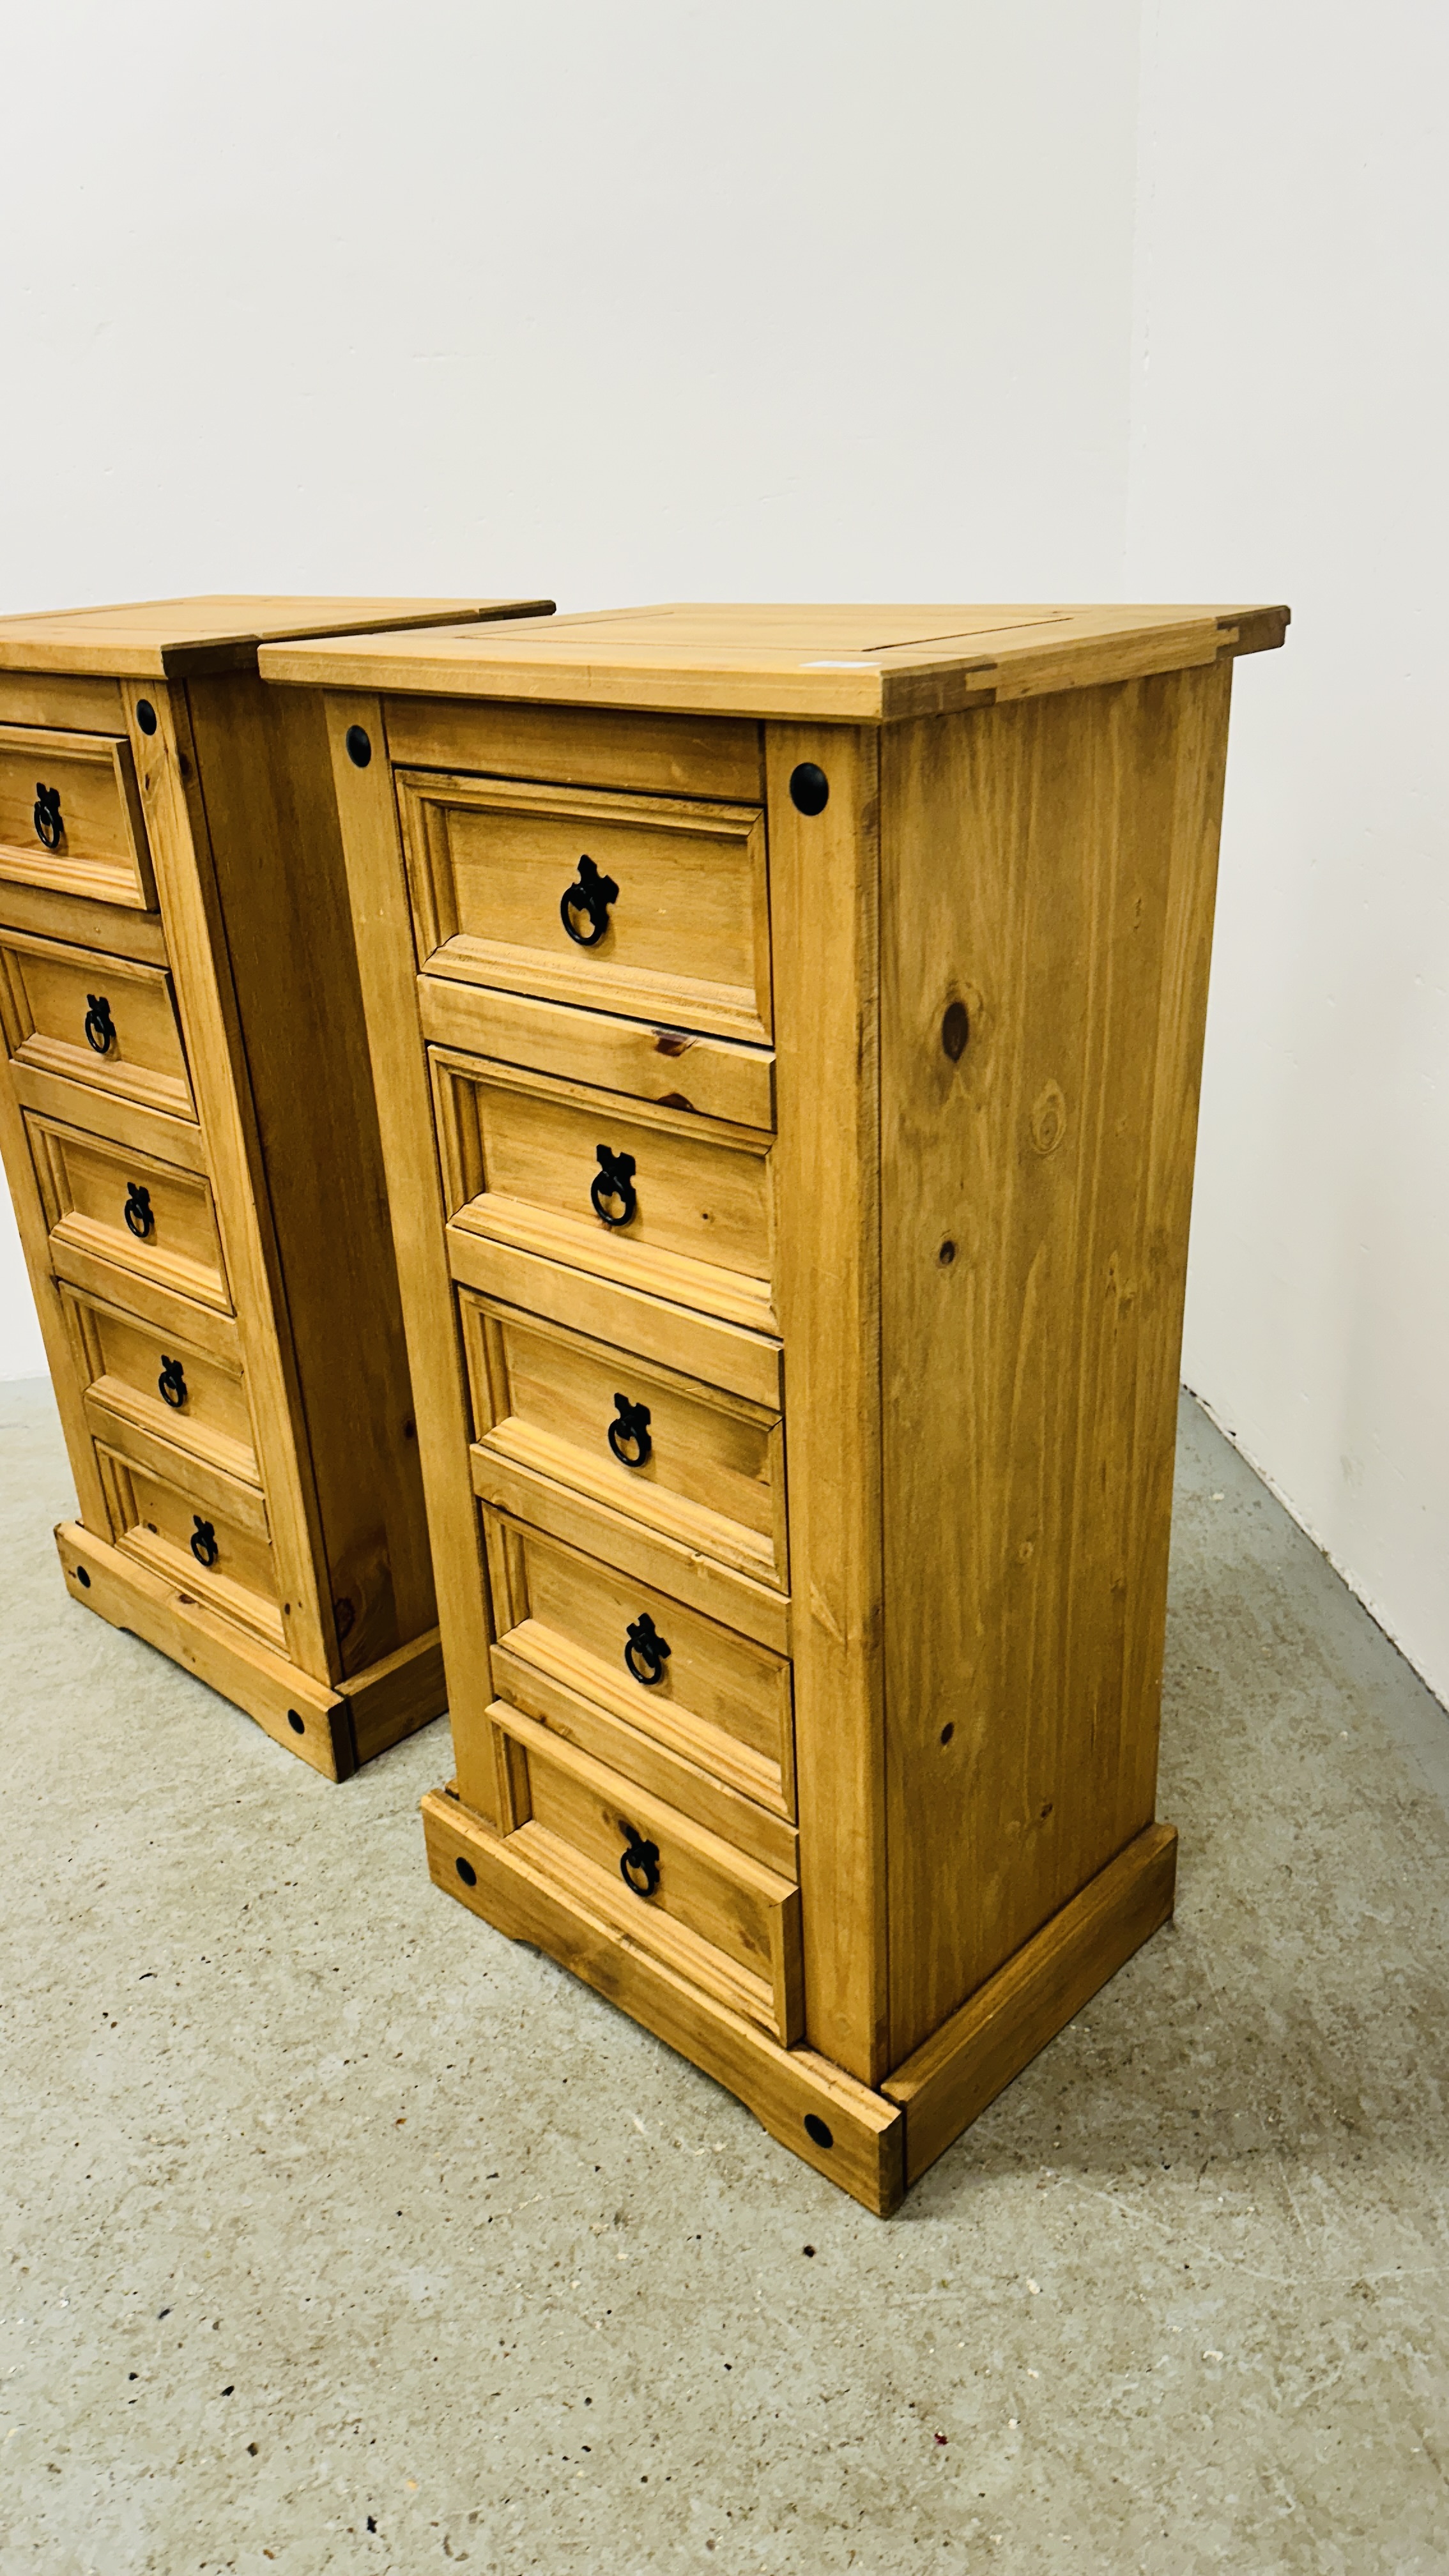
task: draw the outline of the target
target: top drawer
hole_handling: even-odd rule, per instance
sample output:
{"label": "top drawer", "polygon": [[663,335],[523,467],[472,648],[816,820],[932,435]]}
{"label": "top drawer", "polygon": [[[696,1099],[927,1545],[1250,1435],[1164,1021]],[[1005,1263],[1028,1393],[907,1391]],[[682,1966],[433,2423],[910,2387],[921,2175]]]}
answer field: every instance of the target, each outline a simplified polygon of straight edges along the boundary
{"label": "top drawer", "polygon": [[427,973],[764,1044],[771,1035],[768,896],[763,812],[755,807],[573,790],[492,779],[399,771],[397,784],[420,966]]}
{"label": "top drawer", "polygon": [[126,737],[0,726],[0,877],[141,910],[155,910],[156,897],[130,746]]}

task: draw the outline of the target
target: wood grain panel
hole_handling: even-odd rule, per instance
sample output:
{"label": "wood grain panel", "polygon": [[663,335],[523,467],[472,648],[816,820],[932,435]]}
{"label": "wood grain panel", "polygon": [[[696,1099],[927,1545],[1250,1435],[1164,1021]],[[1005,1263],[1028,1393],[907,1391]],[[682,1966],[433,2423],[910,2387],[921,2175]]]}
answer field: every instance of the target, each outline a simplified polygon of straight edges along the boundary
{"label": "wood grain panel", "polygon": [[902,2197],[904,2123],[900,2111],[806,2048],[783,2049],[755,2024],[713,2002],[676,1970],[641,1953],[624,1930],[546,1877],[509,1841],[488,1834],[453,1798],[440,1794],[423,1800],[423,1820],[433,1883],[512,1937],[539,1946],[742,2099],[775,2138],[878,2215],[889,2215]]}
{"label": "wood grain panel", "polygon": [[[460,1789],[470,1809],[492,1822],[501,1813],[492,1732],[486,1713],[492,1697],[488,1658],[492,1640],[482,1542],[469,1465],[470,1415],[463,1355],[447,1262],[444,1197],[433,1130],[431,1089],[417,1010],[417,975],[403,855],[389,771],[380,754],[384,740],[381,703],[341,696],[326,703],[326,724],[347,867],[348,890],[375,1082],[390,1220],[396,1250],[417,1434]],[[361,768],[348,756],[347,735],[357,725],[377,751]]]}
{"label": "wood grain panel", "polygon": [[388,700],[385,707],[389,756],[398,767],[477,772],[577,786],[614,788],[756,804],[764,796],[760,725],[748,719],[696,719],[606,711],[399,697]]}
{"label": "wood grain panel", "polygon": [[[877,981],[880,937],[877,737],[770,726],[767,730],[768,809],[775,926],[779,1121],[776,1188],[789,1220],[780,1228],[777,1293],[784,1337],[796,1726],[807,2028],[811,2046],[868,2083],[887,2066],[881,1524]],[[807,762],[825,769],[830,799],[820,815],[800,813],[789,793],[793,770]]]}
{"label": "wood grain panel", "polygon": [[921,2047],[881,2088],[906,2114],[906,2181],[914,2182],[1172,1913],[1177,1855],[1177,1833],[1169,1826],[1150,1825]]}
{"label": "wood grain panel", "polygon": [[1191,1174],[1230,677],[1218,666],[897,729],[883,747],[885,918],[882,1021],[882,1196],[892,2059],[905,2057],[1152,1819],[1177,1378]]}

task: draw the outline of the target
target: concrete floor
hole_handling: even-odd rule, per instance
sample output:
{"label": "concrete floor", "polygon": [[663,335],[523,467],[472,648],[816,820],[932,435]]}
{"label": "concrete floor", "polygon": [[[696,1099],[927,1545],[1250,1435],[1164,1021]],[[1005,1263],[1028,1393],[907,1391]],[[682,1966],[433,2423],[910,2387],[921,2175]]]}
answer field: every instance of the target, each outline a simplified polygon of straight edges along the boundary
{"label": "concrete floor", "polygon": [[876,2222],[772,2143],[736,2103],[537,1954],[509,1946],[428,1888],[414,1803],[449,1767],[442,1723],[338,1789],[286,1757],[227,1705],[66,1599],[48,1529],[72,1503],[48,1389],[0,1387],[0,1557],[7,1636],[0,2187],[0,2568],[9,2576],[470,2569],[473,2576],[895,2571],[1321,2571],[1436,2576],[1449,2567],[1445,2096],[1449,2094],[1449,1720],[1239,1460],[1191,1406],[1183,1416],[1161,1807],[1182,1829],[1181,1912],[924,2180],[892,2223]]}

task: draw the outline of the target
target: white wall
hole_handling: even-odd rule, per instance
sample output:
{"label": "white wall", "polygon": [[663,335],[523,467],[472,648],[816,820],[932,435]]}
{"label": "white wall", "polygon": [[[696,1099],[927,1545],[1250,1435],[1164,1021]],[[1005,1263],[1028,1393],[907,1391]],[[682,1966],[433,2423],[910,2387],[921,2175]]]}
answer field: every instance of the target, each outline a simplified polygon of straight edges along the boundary
{"label": "white wall", "polygon": [[1381,0],[1371,17],[1339,0],[1149,0],[1145,10],[1128,593],[1133,597],[1259,594],[1290,599],[1295,616],[1284,653],[1238,666],[1183,1373],[1442,1696],[1449,1696],[1449,627],[1445,624],[1449,16],[1429,0]]}
{"label": "white wall", "polygon": [[[0,600],[12,609],[208,588],[552,590],[566,607],[657,597],[1290,597],[1289,649],[1240,671],[1189,1316],[1188,1375],[1435,1683],[1449,1691],[1446,1106],[1445,784],[1433,736],[1445,654],[1433,589],[1444,524],[1438,456],[1445,34],[1427,1],[1384,0],[1369,43],[1340,0],[815,0],[421,0],[421,6],[56,0],[6,26],[7,137],[1,168]],[[16,1251],[0,1245],[0,1377],[42,1366]]]}
{"label": "white wall", "polygon": [[[6,21],[6,145],[0,157],[0,601],[12,610],[209,589],[551,593],[566,607],[674,597],[921,598],[1111,595],[1125,523],[1137,1],[906,0],[887,16],[865,0],[413,0],[252,0],[233,10],[210,0],[53,0]],[[40,1371],[44,1361],[6,1205],[0,1216],[0,1376]]]}

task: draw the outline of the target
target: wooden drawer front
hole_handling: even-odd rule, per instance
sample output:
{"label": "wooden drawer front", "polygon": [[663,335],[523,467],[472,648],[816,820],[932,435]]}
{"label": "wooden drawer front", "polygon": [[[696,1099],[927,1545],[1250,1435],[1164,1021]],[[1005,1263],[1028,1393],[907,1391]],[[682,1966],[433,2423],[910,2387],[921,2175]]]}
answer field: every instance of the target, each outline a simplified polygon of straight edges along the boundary
{"label": "wooden drawer front", "polygon": [[[214,1354],[191,1335],[160,1328],[130,1313],[64,1285],[60,1291],[93,1434],[113,1443],[134,1429],[164,1440],[247,1484],[260,1485],[249,1407],[240,1365]],[[196,1322],[204,1328],[207,1318],[199,1311]]]}
{"label": "wooden drawer front", "polygon": [[171,1115],[194,1118],[196,1114],[168,971],[45,939],[28,939],[12,932],[0,935],[0,1019],[12,1060],[129,1099]]}
{"label": "wooden drawer front", "polygon": [[136,1150],[31,1114],[26,1120],[57,1271],[63,1276],[66,1247],[146,1277],[224,1311],[230,1311],[226,1277],[210,1187],[206,1178]]}
{"label": "wooden drawer front", "polygon": [[759,1042],[771,1035],[769,917],[763,812],[755,807],[575,790],[482,778],[399,771],[397,782],[420,967],[429,973]]}
{"label": "wooden drawer front", "polygon": [[457,983],[427,974],[418,977],[419,1021],[425,1040],[439,1047],[460,1049],[509,1065],[554,1075],[566,1070],[569,1079],[671,1108],[770,1131],[774,1126],[774,1052],[662,1025]]}
{"label": "wooden drawer front", "polygon": [[[561,1483],[593,1502],[783,1591],[787,1588],[783,1431],[778,1413],[496,1303],[459,1292],[477,1438],[483,1450]],[[600,1553],[608,1553],[603,1523]]]}
{"label": "wooden drawer front", "polygon": [[489,1710],[508,1748],[514,1830],[508,1838],[533,1867],[546,1871],[594,1912],[602,1911],[640,1947],[666,1960],[695,1985],[762,2025],[787,2046],[802,2033],[802,2003],[798,1889],[599,1762],[567,1745],[501,1701]]}
{"label": "wooden drawer front", "polygon": [[0,877],[143,910],[154,910],[156,898],[130,747],[124,736],[89,735],[38,728],[0,727]]}
{"label": "wooden drawer front", "polygon": [[[498,1643],[493,1650],[494,1683],[500,1695],[680,1806],[699,1812],[684,1775],[714,1781],[783,1820],[795,1817],[790,1662],[629,1576],[486,1508],[483,1514]],[[714,1805],[699,1819],[737,1840],[721,1806]],[[759,1857],[777,1858],[787,1847],[775,1839]],[[603,1728],[587,1732],[589,1711],[601,1713]]]}
{"label": "wooden drawer front", "polygon": [[[459,1226],[766,1332],[776,1330],[771,1297],[771,1181],[769,1140],[756,1132],[712,1123],[492,1064],[431,1050],[440,1147],[450,1215]],[[592,1193],[597,1186],[616,1223],[600,1217]],[[631,1163],[627,1194],[609,1181]]]}
{"label": "wooden drawer front", "polygon": [[141,1436],[127,1441],[125,1450],[97,1440],[96,1450],[116,1545],[197,1602],[241,1624],[279,1649],[286,1641],[262,1495],[167,1446]]}

